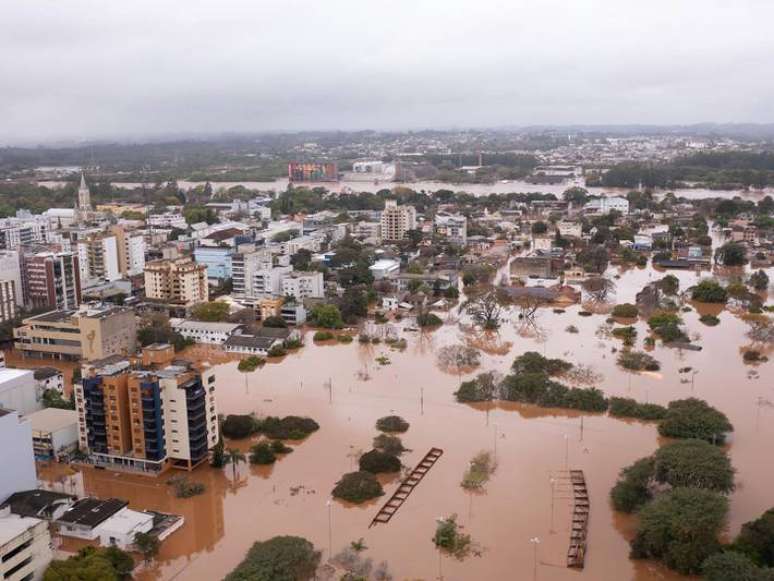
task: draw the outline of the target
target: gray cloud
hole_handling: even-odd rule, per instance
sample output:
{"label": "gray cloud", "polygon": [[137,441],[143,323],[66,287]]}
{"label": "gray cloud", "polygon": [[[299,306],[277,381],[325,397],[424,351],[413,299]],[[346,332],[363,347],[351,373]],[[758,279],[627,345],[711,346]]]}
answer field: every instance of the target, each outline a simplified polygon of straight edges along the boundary
{"label": "gray cloud", "polygon": [[100,0],[5,0],[0,7],[0,142],[157,135],[186,132],[485,126],[560,123],[617,123],[772,122],[774,35],[770,33],[774,4],[768,0],[513,0],[509,1],[415,0],[163,0],[104,1]]}

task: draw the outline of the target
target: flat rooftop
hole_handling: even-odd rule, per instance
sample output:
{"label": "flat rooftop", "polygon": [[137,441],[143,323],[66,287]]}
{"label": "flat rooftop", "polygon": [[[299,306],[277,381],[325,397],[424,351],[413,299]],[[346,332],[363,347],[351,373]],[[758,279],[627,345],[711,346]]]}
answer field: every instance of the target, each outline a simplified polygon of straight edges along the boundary
{"label": "flat rooftop", "polygon": [[59,522],[70,524],[76,524],[91,527],[95,527],[128,505],[127,501],[116,499],[110,499],[102,500],[95,498],[85,498],[78,501],[60,517]]}
{"label": "flat rooftop", "polygon": [[42,521],[40,519],[28,517],[21,517],[14,514],[10,514],[4,517],[0,517],[0,545],[4,545],[21,535]]}
{"label": "flat rooftop", "polygon": [[47,322],[51,323],[70,322],[76,311],[52,311],[31,317],[28,320],[39,322]]}
{"label": "flat rooftop", "polygon": [[74,410],[51,408],[46,408],[27,415],[26,418],[30,421],[33,432],[48,432],[52,433],[71,426],[78,423],[78,412]]}

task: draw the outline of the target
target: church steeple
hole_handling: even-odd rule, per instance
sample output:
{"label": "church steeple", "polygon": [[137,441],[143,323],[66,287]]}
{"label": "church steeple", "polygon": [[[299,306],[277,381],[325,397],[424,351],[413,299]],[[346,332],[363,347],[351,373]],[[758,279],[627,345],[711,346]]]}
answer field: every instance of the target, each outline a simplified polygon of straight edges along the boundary
{"label": "church steeple", "polygon": [[85,180],[85,176],[82,170],[80,185],[78,191],[78,210],[82,212],[86,212],[91,211],[90,192]]}

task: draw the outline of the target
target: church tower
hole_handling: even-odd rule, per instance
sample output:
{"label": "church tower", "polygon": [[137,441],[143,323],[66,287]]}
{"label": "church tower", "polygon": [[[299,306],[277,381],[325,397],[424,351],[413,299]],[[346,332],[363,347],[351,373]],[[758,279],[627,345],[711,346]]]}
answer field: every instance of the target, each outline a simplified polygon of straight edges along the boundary
{"label": "church tower", "polygon": [[78,202],[77,209],[81,212],[87,212],[91,211],[90,192],[88,187],[85,181],[85,176],[82,171],[80,185],[78,191]]}

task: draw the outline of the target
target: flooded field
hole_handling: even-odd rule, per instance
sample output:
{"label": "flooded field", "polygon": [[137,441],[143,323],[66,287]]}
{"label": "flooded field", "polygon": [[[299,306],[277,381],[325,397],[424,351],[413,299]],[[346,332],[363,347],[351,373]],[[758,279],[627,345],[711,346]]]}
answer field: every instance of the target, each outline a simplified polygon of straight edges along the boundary
{"label": "flooded field", "polygon": [[[476,339],[452,321],[431,333],[401,332],[409,346],[402,352],[385,345],[315,345],[308,332],[304,348],[247,375],[238,372],[235,362],[218,363],[219,412],[267,415],[309,415],[322,427],[269,468],[239,464],[235,480],[230,466],[218,470],[203,466],[190,476],[208,487],[204,495],[184,500],[176,499],[164,476],[157,479],[86,469],[77,472],[60,466],[40,467],[47,486],[73,492],[128,499],[132,507],[184,514],[187,523],[164,542],[156,562],[139,570],[139,579],[219,579],[237,565],[253,542],[284,533],[306,537],[328,557],[362,537],[374,562],[387,561],[395,579],[503,580],[532,578],[535,552],[529,539],[537,537],[537,578],[543,580],[628,580],[685,579],[649,562],[629,560],[627,541],[635,521],[612,512],[607,496],[621,468],[657,449],[659,438],[654,424],[513,404],[473,406],[456,403],[453,394],[462,379],[489,369],[506,373],[515,356],[529,349],[589,366],[603,377],[596,385],[607,393],[660,403],[695,395],[724,411],[736,428],[728,444],[737,475],[737,490],[732,495],[728,534],[774,505],[774,470],[769,451],[774,439],[774,408],[761,403],[774,399],[774,362],[754,367],[743,364],[740,347],[749,344],[746,320],[723,309],[718,327],[703,326],[696,309],[682,315],[700,352],[657,346],[650,352],[662,365],[658,373],[632,374],[617,367],[612,349],[622,345],[605,331],[605,315],[578,317],[579,305],[558,313],[542,308],[533,326],[521,327],[514,313],[498,334]],[[370,450],[377,418],[398,413],[412,424],[402,440],[411,451],[403,456],[404,465],[414,466],[432,446],[445,452],[389,524],[367,527],[381,504],[397,488],[398,477],[383,479],[387,496],[354,508],[328,499],[338,478],[355,467],[358,452]],[[565,568],[571,505],[561,477],[567,468],[584,470],[591,498],[587,567],[581,572]],[[481,551],[461,561],[437,553],[432,541],[437,518],[454,514]],[[485,347],[478,370],[463,376],[439,370],[436,353],[443,346],[472,340]],[[468,493],[459,484],[471,458],[482,449],[495,454],[498,467],[482,494]],[[664,275],[650,268],[617,272],[615,302],[631,302],[643,285]],[[698,279],[694,272],[676,272],[684,289]],[[637,345],[640,349],[648,326],[640,319]],[[226,444],[247,450],[250,441]],[[576,335],[565,330],[570,324],[579,328]],[[699,373],[679,373],[687,365]],[[207,350],[199,350],[196,357],[207,358]],[[552,501],[551,477],[557,478]]]}

